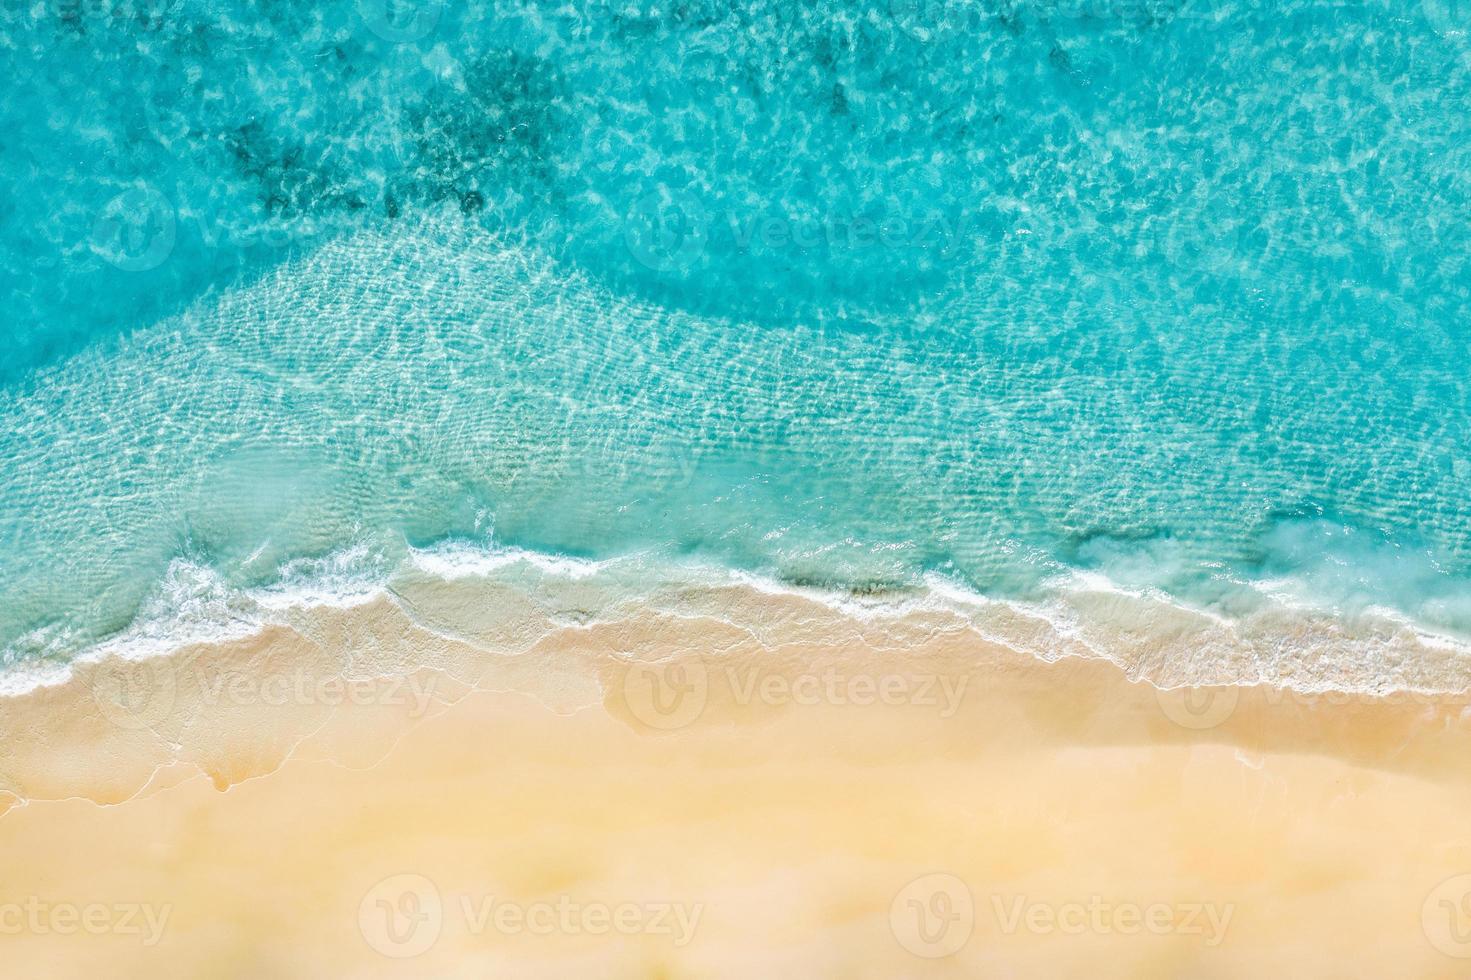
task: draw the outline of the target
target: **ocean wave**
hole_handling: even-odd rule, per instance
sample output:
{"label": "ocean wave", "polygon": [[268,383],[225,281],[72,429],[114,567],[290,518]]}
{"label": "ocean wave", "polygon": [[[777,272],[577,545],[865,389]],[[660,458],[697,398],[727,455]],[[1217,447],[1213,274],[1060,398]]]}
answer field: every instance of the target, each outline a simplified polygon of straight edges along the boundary
{"label": "ocean wave", "polygon": [[[1191,358],[1192,376],[1167,375],[1186,361],[1097,363],[986,350],[986,337],[919,343],[793,324],[783,330],[663,309],[621,295],[536,249],[487,232],[453,213],[423,213],[331,243],[261,279],[38,375],[0,411],[8,479],[0,500],[0,658],[13,667],[115,649],[143,655],[206,629],[239,630],[295,610],[438,582],[493,584],[512,616],[488,598],[439,611],[434,629],[522,645],[547,629],[541,597],[556,582],[555,623],[576,623],[604,609],[619,614],[716,576],[724,591],[803,595],[835,612],[834,629],[870,621],[901,624],[918,608],[957,629],[1037,656],[1103,656],[1158,684],[1271,682],[1313,689],[1457,688],[1470,625],[1460,467],[1431,482],[1429,446],[1453,439],[1462,419],[1387,441],[1342,428],[1336,403],[1284,376],[1237,390],[1301,428],[1270,452],[1238,421],[1247,403],[1205,413],[1214,346]],[[749,608],[741,625],[774,637],[781,631]],[[1010,342],[1054,346],[1044,325]],[[1331,438],[1347,448],[1324,469],[1320,445]],[[1390,475],[1425,468],[1425,484],[1390,480]],[[491,540],[525,549],[519,553],[454,542]],[[1374,461],[1374,486],[1356,477]]]}
{"label": "ocean wave", "polygon": [[595,560],[458,540],[405,550],[398,562],[362,543],[312,562],[293,562],[278,581],[264,587],[234,588],[206,566],[178,559],[130,626],[67,660],[26,660],[0,673],[0,695],[11,696],[67,681],[72,665],[114,658],[133,660],[169,655],[191,646],[227,644],[281,625],[311,636],[314,609],[348,610],[377,601],[393,602],[412,622],[430,633],[497,655],[523,654],[556,632],[658,616],[721,623],[771,649],[796,643],[834,649],[854,641],[901,656],[938,635],[1001,647],[1048,661],[1082,656],[1112,661],[1133,678],[1163,687],[1264,684],[1307,694],[1461,693],[1471,688],[1471,646],[1461,639],[1429,631],[1392,612],[1369,610],[1352,620],[1291,604],[1273,604],[1242,620],[1182,604],[1164,595],[1128,588],[1092,572],[1057,578],[1045,601],[988,597],[941,574],[927,574],[916,586],[885,595],[786,583],[777,578],[648,552]]}

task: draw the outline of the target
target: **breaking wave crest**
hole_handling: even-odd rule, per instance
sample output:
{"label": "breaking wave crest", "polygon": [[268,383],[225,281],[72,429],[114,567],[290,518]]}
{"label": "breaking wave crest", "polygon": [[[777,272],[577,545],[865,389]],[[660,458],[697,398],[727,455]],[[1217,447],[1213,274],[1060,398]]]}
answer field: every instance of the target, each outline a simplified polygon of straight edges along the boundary
{"label": "breaking wave crest", "polygon": [[[1405,691],[1439,694],[1471,690],[1471,645],[1426,631],[1387,611],[1365,613],[1350,620],[1276,600],[1248,618],[1234,620],[1175,602],[1161,594],[1126,589],[1093,574],[1054,581],[1048,600],[994,599],[932,573],[913,586],[881,593],[823,589],[647,553],[603,560],[582,559],[464,541],[406,550],[397,564],[361,544],[318,561],[297,563],[281,581],[259,588],[233,588],[208,568],[183,560],[175,561],[135,623],[71,661],[37,661],[9,670],[0,689],[10,695],[67,679],[71,663],[117,657],[132,660],[171,655],[187,647],[230,643],[281,626],[309,638],[317,633],[315,619],[386,601],[428,633],[494,656],[518,656],[559,633],[660,618],[717,623],[770,650],[795,645],[833,650],[855,642],[900,656],[939,636],[980,651],[997,646],[1048,661],[1084,656],[1112,661],[1132,677],[1162,687],[1264,684],[1312,694],[1340,692],[1376,696]],[[617,652],[635,660],[648,652],[631,649]]]}

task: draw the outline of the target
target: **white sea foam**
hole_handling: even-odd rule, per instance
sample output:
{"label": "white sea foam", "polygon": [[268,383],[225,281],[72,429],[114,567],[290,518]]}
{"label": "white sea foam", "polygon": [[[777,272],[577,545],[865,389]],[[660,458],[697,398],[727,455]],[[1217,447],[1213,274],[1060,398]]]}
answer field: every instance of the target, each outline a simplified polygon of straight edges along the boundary
{"label": "white sea foam", "polygon": [[408,561],[416,568],[448,580],[488,576],[514,565],[525,565],[549,576],[577,580],[592,577],[613,563],[609,560],[601,561],[541,553],[517,547],[494,547],[451,541],[420,549],[410,549]]}
{"label": "white sea foam", "polygon": [[[70,661],[161,656],[191,645],[238,641],[271,625],[298,622],[318,607],[349,608],[379,599],[413,603],[399,593],[413,577],[469,589],[457,606],[494,621],[510,593],[546,612],[546,621],[516,646],[521,650],[567,619],[557,611],[575,608],[584,624],[653,614],[722,620],[775,644],[799,636],[833,643],[846,635],[844,622],[870,639],[890,634],[901,649],[917,624],[927,636],[937,630],[1003,646],[1050,661],[1065,657],[1098,657],[1114,661],[1133,677],[1164,687],[1265,683],[1304,693],[1450,693],[1471,689],[1471,644],[1415,626],[1393,610],[1376,610],[1351,622],[1285,604],[1268,606],[1242,621],[1171,602],[1161,595],[1126,588],[1093,571],[1058,582],[1048,598],[1027,601],[986,596],[946,576],[930,572],[913,590],[878,596],[783,583],[776,578],[647,553],[600,560],[554,555],[513,547],[459,541],[408,550],[396,566],[362,543],[317,560],[289,562],[278,582],[255,588],[233,588],[206,566],[178,559],[133,624]],[[68,679],[70,664],[44,660],[19,664],[0,675],[0,695],[11,696]],[[814,612],[762,623],[763,612],[791,599]],[[454,621],[427,624],[463,639],[485,634],[483,623],[462,634]]]}
{"label": "white sea foam", "polygon": [[[752,344],[748,326],[661,312],[617,297],[527,251],[430,223],[421,235],[358,235],[121,343],[118,352],[73,360],[17,403],[13,430],[24,434],[22,516],[44,515],[49,564],[15,562],[26,624],[73,596],[127,592],[103,623],[134,607],[111,556],[133,549],[165,554],[178,543],[180,514],[221,549],[240,548],[234,570],[279,568],[275,585],[241,589],[199,563],[177,560],[129,626],[83,655],[147,656],[189,643],[229,639],[320,605],[346,606],[388,595],[404,575],[487,588],[473,624],[457,624],[452,603],[424,623],[477,643],[507,633],[521,646],[547,626],[638,614],[641,603],[666,615],[721,617],[774,642],[792,622],[763,622],[758,599],[796,598],[828,612],[823,627],[838,631],[918,620],[1052,660],[1066,655],[1110,658],[1134,676],[1161,684],[1269,682],[1306,689],[1464,688],[1468,643],[1426,623],[1471,622],[1456,581],[1402,548],[1315,522],[1286,522],[1269,536],[1259,577],[1221,570],[1211,583],[1251,596],[1240,608],[1161,583],[1202,568],[1172,535],[1098,535],[1080,544],[1078,570],[972,525],[975,514],[1012,506],[1004,481],[983,489],[956,474],[1035,462],[1023,428],[998,423],[985,431],[1016,444],[970,451],[950,419],[943,428],[885,388],[893,376],[917,387],[914,403],[944,402],[959,417],[993,421],[1062,397],[987,362],[947,386],[918,391],[925,377],[942,377],[948,362],[906,355],[877,363],[870,343],[796,328]],[[904,586],[917,561],[893,540],[893,510],[820,494],[810,499],[843,507],[818,534],[792,518],[794,494],[759,464],[712,479],[712,493],[681,493],[664,483],[696,435],[718,428],[709,410],[715,394],[736,426],[717,433],[731,443],[754,425],[812,475],[841,483],[881,445],[902,446],[916,434],[958,454],[941,473],[887,461],[885,475],[924,502],[929,523],[966,531],[943,545],[969,570],[1000,554],[1057,573],[1036,588],[982,594],[936,572]],[[845,592],[641,552],[610,560],[569,557],[459,540],[389,553],[364,540],[321,558],[288,560],[288,556],[421,516],[398,500],[434,503],[436,526],[481,527],[483,505],[503,522],[571,541],[731,540],[729,552],[803,580],[896,583],[889,591]],[[1010,516],[1052,529],[1059,508],[1098,489],[1065,465],[1037,487],[1043,511]],[[25,634],[10,661],[66,658],[86,644],[54,625]],[[1073,441],[1053,453],[1060,459],[1090,459],[1101,441],[1139,437],[1061,426]],[[793,429],[797,391],[822,390],[833,417],[815,413]],[[702,518],[713,496],[725,501],[735,487],[751,498],[713,522]],[[260,446],[221,452],[243,425],[270,433]],[[279,412],[261,371],[297,393],[300,404]],[[169,453],[136,454],[155,427],[170,428]],[[498,604],[515,598],[529,611],[507,632]],[[1390,597],[1364,588],[1346,569],[1368,568]],[[1207,462],[1233,472],[1257,462],[1235,457]],[[591,362],[611,365],[596,379],[575,375]],[[567,401],[567,377],[581,381],[582,401]],[[367,298],[341,288],[343,281],[373,285]],[[86,441],[73,453],[50,452],[63,439]],[[127,496],[111,492],[121,478],[140,488]],[[495,372],[450,377],[488,363]],[[1139,498],[1149,486],[1112,488]]]}

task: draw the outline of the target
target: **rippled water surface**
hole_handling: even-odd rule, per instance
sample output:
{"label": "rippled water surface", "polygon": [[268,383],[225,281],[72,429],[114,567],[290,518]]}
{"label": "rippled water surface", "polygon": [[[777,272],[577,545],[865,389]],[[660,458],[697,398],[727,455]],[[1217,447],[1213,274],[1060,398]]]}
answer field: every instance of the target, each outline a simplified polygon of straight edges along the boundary
{"label": "rippled water surface", "polygon": [[[1143,0],[808,2],[748,0],[309,4],[210,0],[0,0],[0,286],[9,345],[0,366],[0,641],[8,660],[70,656],[140,616],[178,616],[211,590],[260,588],[329,555],[368,554],[359,573],[387,575],[409,547],[451,539],[596,557],[635,553],[707,561],[823,588],[904,595],[936,576],[982,595],[1044,606],[1070,590],[1103,588],[1191,610],[1218,625],[1258,663],[1403,632],[1471,637],[1471,13],[1451,0],[1354,5]],[[1102,646],[1172,627],[1161,616],[1116,619]]]}

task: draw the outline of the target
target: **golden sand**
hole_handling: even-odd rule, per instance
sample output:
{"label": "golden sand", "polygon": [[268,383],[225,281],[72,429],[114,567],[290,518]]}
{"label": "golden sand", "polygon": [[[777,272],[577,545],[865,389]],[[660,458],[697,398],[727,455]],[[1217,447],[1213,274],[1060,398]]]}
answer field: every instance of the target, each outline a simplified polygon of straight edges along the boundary
{"label": "golden sand", "polygon": [[15,803],[0,819],[0,943],[7,976],[240,977],[1465,977],[1471,973],[1471,735],[1465,698],[1311,699],[1259,688],[1160,693],[1105,662],[1072,658],[1050,663],[937,635],[897,650],[870,646],[859,631],[837,642],[755,643],[716,623],[649,618],[557,631],[517,656],[494,657],[406,622],[391,601],[326,612],[311,643],[286,628],[130,666],[108,661],[0,707],[4,800]]}

